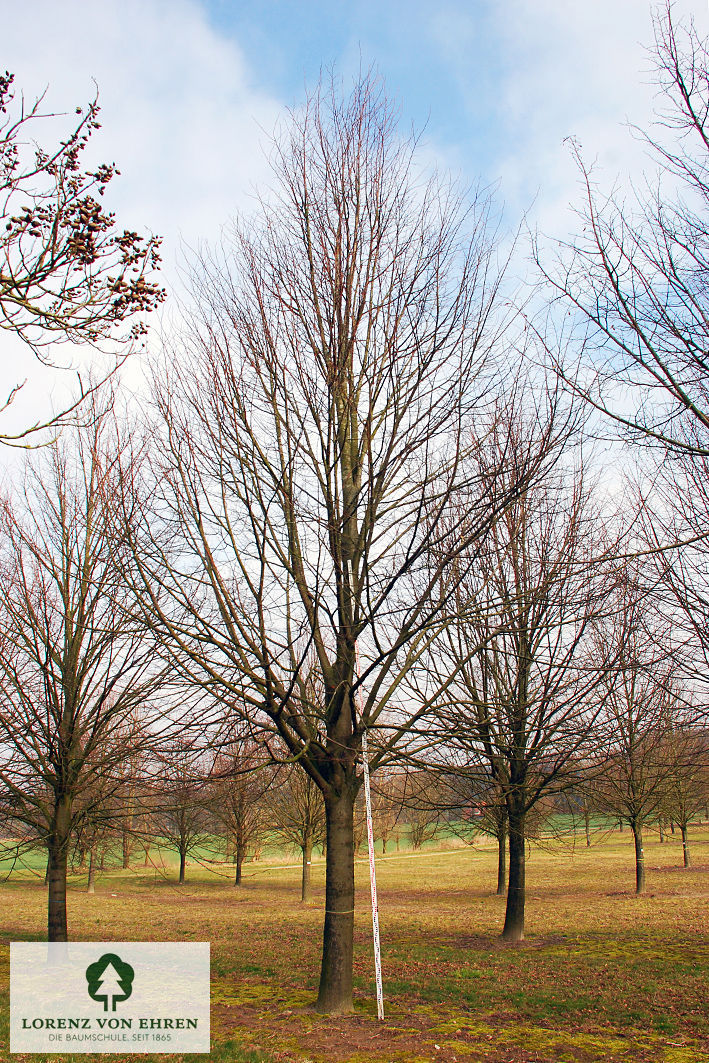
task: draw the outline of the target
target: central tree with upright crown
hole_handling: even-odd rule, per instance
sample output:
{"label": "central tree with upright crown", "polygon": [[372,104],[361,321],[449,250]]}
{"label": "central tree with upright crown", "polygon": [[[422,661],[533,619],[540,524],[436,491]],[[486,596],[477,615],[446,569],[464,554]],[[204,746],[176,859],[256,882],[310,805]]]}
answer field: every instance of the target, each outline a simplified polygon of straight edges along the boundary
{"label": "central tree with upright crown", "polygon": [[[415,138],[401,138],[379,81],[369,74],[344,96],[333,78],[290,117],[272,147],[273,187],[260,198],[255,215],[237,222],[219,254],[203,255],[193,266],[194,311],[182,336],[155,375],[158,418],[151,440],[151,473],[143,473],[143,517],[130,524],[144,613],[186,678],[200,683],[225,720],[247,719],[275,758],[289,760],[306,772],[322,792],[326,811],[327,859],[323,953],[317,1008],[329,1012],[351,1011],[354,892],[353,808],[361,782],[361,733],[370,732],[373,770],[420,731],[439,690],[413,686],[409,679],[436,639],[452,587],[475,557],[471,545],[540,467],[551,445],[548,436],[535,443],[518,475],[480,486],[472,458],[478,425],[493,423],[500,401],[502,315],[497,311],[500,277],[486,196],[467,198],[448,181],[422,173]],[[125,496],[135,498],[135,478]]]}

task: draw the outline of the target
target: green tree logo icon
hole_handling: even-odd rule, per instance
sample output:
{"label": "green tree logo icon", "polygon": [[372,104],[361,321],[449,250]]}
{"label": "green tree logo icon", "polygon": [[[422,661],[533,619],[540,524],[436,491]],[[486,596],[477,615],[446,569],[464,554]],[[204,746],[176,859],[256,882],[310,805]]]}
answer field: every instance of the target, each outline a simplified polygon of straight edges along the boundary
{"label": "green tree logo icon", "polygon": [[115,954],[109,953],[103,955],[86,969],[85,975],[87,980],[89,997],[97,1001],[103,1001],[105,1011],[116,1011],[116,1003],[128,999],[132,993],[132,985],[134,977],[134,969]]}

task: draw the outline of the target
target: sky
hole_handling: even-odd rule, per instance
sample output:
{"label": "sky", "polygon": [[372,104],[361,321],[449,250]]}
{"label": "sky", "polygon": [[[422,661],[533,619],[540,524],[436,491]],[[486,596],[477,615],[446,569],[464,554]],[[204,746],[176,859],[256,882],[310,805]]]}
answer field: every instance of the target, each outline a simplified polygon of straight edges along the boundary
{"label": "sky", "polygon": [[[451,170],[467,184],[491,184],[510,229],[524,216],[543,233],[563,237],[574,230],[573,204],[579,202],[579,184],[565,138],[576,137],[587,160],[596,160],[609,185],[617,174],[638,173],[645,164],[642,146],[628,134],[627,121],[646,126],[651,118],[654,92],[645,47],[652,42],[651,5],[644,0],[356,0],[248,0],[34,0],[30,24],[23,5],[3,0],[2,67],[15,73],[17,86],[29,100],[46,90],[46,108],[68,114],[99,90],[102,126],[91,148],[95,158],[116,162],[121,172],[109,191],[121,225],[163,236],[164,279],[173,299],[180,286],[180,261],[202,242],[215,242],[231,216],[253,204],[253,192],[269,178],[263,146],[287,107],[296,107],[324,70],[334,67],[348,84],[361,68],[375,65],[400,108],[402,127],[423,130],[422,150],[442,168]],[[11,413],[0,417],[0,430],[20,424],[61,399],[62,384],[26,361],[18,345],[0,335],[0,392],[7,393],[21,375],[29,381]],[[693,15],[700,32],[709,33],[708,0],[675,0],[676,15]]]}

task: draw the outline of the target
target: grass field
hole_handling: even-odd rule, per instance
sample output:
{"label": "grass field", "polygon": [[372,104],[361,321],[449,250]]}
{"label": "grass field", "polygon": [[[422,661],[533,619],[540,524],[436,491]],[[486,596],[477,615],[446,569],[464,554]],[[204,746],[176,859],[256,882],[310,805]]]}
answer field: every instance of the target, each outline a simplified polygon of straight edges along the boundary
{"label": "grass field", "polygon": [[[318,1015],[309,1008],[316,994],[324,894],[324,864],[313,865],[314,903],[305,907],[299,903],[299,868],[267,861],[246,865],[243,887],[230,886],[231,868],[189,865],[187,885],[177,887],[173,868],[107,872],[99,878],[94,896],[85,894],[85,877],[72,877],[69,898],[70,934],[76,940],[208,940],[212,945],[212,1060],[246,1063],[403,1063],[483,1061],[494,1063],[709,1063],[709,830],[693,830],[694,870],[681,870],[681,847],[677,839],[661,845],[652,835],[647,841],[648,892],[635,898],[631,835],[615,832],[587,850],[583,844],[533,847],[528,866],[527,941],[510,947],[499,940],[505,900],[494,896],[496,857],[491,845],[389,855],[378,862],[386,1019],[377,1023],[374,996],[367,862],[357,864],[358,900],[355,929],[355,1015],[338,1019]],[[179,1059],[175,1056],[21,1056],[8,1053],[9,941],[43,939],[45,932],[45,892],[40,878],[24,872],[1,884],[2,1059]]]}

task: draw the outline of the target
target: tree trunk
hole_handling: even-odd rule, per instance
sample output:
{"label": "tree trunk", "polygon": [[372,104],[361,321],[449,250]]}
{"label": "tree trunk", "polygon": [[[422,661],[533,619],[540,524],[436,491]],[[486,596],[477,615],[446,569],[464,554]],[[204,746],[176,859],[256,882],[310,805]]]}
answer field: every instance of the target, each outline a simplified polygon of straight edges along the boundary
{"label": "tree trunk", "polygon": [[242,881],[242,866],[245,856],[245,849],[241,835],[237,833],[235,849],[235,860],[236,866],[234,886],[240,886]]}
{"label": "tree trunk", "polygon": [[302,874],[301,897],[301,902],[308,902],[311,898],[311,875],[312,843],[312,838],[306,833],[302,847]]}
{"label": "tree trunk", "polygon": [[658,823],[659,827],[659,839],[661,844],[665,842],[665,832],[664,821],[660,818]]}
{"label": "tree trunk", "polygon": [[67,795],[61,795],[55,799],[54,817],[49,842],[48,885],[48,942],[68,942],[66,896],[67,857],[71,817],[71,801]]}
{"label": "tree trunk", "polygon": [[525,892],[525,812],[514,811],[509,814],[509,877],[505,918],[502,936],[504,940],[515,942],[524,940]]}
{"label": "tree trunk", "polygon": [[343,794],[325,797],[327,843],[326,896],[321,975],[316,1009],[322,1012],[340,1014],[353,1011],[352,983],[354,908],[354,849],[353,840],[354,818],[354,798],[347,789]]}
{"label": "tree trunk", "polygon": [[642,830],[642,825],[634,821],[631,825],[634,839],[636,863],[636,894],[643,894],[645,886],[645,869]]}
{"label": "tree trunk", "polygon": [[583,815],[584,821],[585,835],[586,843],[586,847],[591,847],[590,826],[590,815],[588,809],[584,809]]}
{"label": "tree trunk", "polygon": [[683,850],[684,868],[691,868],[691,855],[688,837],[687,824],[686,822],[681,824],[681,833]]}
{"label": "tree trunk", "polygon": [[87,893],[91,894],[95,893],[95,883],[94,885],[95,873],[94,846],[92,845],[89,851],[89,867],[88,874]]}
{"label": "tree trunk", "polygon": [[503,819],[497,833],[498,851],[497,884],[496,894],[500,896],[504,895],[506,889],[507,879],[506,853],[507,841],[506,819]]}
{"label": "tree trunk", "polygon": [[149,855],[151,846],[149,840],[145,839],[143,843],[144,849],[144,867],[148,867],[150,862]]}
{"label": "tree trunk", "polygon": [[185,880],[186,858],[186,851],[180,849],[180,861],[179,880],[179,884],[184,884]]}

